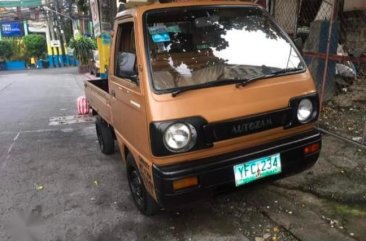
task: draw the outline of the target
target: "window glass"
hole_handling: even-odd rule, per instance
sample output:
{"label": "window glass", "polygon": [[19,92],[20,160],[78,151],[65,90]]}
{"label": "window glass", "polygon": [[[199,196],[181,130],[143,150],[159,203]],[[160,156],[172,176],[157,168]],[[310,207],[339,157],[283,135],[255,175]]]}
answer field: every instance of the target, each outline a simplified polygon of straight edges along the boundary
{"label": "window glass", "polygon": [[148,13],[146,19],[146,27],[151,68],[153,72],[153,85],[156,90],[178,89],[184,87],[204,84],[217,81],[221,83],[226,80],[231,83],[235,80],[241,80],[275,73],[282,70],[305,70],[305,65],[288,39],[272,21],[266,13],[257,7],[237,7],[233,8],[225,7],[202,8],[196,7],[194,8],[180,8]]}
{"label": "window glass", "polygon": [[126,22],[128,23],[123,23],[119,25],[117,33],[118,35],[116,50],[116,57],[115,55],[116,63],[116,71],[115,73],[117,77],[126,78],[134,82],[137,82],[136,54],[135,45],[134,33],[133,22]]}

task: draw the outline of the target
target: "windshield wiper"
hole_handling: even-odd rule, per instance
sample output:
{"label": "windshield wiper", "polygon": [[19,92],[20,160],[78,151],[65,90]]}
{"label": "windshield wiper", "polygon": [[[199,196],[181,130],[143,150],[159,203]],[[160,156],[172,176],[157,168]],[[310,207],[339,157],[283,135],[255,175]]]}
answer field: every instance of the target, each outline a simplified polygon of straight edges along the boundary
{"label": "windshield wiper", "polygon": [[301,71],[305,69],[303,68],[285,68],[287,69],[283,69],[276,71],[272,72],[268,74],[261,75],[251,78],[242,79],[241,82],[236,84],[237,89],[238,88],[246,85],[251,82],[261,79],[264,79],[273,77],[284,74],[294,72]]}
{"label": "windshield wiper", "polygon": [[286,69],[282,69],[277,71],[271,72],[273,73],[257,76],[252,78],[240,79],[226,79],[215,81],[207,82],[202,84],[184,87],[177,89],[172,92],[172,97],[175,97],[181,93],[191,90],[199,89],[203,88],[212,87],[230,84],[236,83],[236,87],[239,87],[244,86],[249,83],[256,80],[270,78],[279,75],[292,72],[301,71],[305,69],[301,68],[288,68]]}
{"label": "windshield wiper", "polygon": [[275,74],[276,75],[288,73],[302,71],[305,69],[303,68],[298,67],[296,68],[288,68],[276,71],[271,73],[271,74]]}
{"label": "windshield wiper", "polygon": [[224,80],[212,81],[197,85],[190,86],[184,87],[177,89],[172,92],[172,97],[175,97],[180,94],[187,91],[192,90],[204,88],[211,87],[219,86],[224,85],[236,83],[242,80],[230,79],[226,79]]}

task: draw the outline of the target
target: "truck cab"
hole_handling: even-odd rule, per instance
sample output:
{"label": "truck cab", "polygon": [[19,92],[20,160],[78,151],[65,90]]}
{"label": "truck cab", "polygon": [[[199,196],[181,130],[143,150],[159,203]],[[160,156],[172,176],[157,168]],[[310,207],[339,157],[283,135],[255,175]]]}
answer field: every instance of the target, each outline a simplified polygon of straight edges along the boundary
{"label": "truck cab", "polygon": [[108,79],[85,81],[86,96],[95,115],[97,133],[102,152],[109,154],[114,151],[115,138],[126,166],[127,175],[132,196],[137,207],[143,214],[152,215],[160,207],[173,208],[181,204],[208,197],[217,192],[249,188],[251,184],[281,178],[307,169],[317,161],[321,146],[321,134],[314,128],[319,114],[318,95],[311,76],[299,52],[286,34],[262,8],[250,2],[236,1],[183,1],[185,2],[152,3],[125,10],[117,15],[114,25]]}

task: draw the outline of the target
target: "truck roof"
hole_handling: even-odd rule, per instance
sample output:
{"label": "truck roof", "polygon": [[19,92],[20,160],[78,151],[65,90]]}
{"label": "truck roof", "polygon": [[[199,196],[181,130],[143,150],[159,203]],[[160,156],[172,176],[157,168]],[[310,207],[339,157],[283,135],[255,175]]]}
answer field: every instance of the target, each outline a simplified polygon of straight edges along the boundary
{"label": "truck roof", "polygon": [[181,2],[159,3],[161,2],[148,3],[134,7],[135,8],[129,8],[118,13],[117,12],[116,18],[118,18],[125,15],[135,15],[136,11],[141,12],[139,13],[149,10],[165,8],[169,8],[187,6],[201,6],[228,5],[247,5],[258,6],[258,5],[249,1],[227,0],[215,1],[217,0],[186,0],[182,2]]}

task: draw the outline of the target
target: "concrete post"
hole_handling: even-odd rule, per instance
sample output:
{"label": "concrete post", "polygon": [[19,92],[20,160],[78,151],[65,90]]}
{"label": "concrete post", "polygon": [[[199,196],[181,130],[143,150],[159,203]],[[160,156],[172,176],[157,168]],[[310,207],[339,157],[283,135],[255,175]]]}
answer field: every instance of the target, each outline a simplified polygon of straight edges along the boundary
{"label": "concrete post", "polygon": [[28,34],[28,27],[27,20],[25,20],[23,21],[24,35],[27,36]]}
{"label": "concrete post", "polygon": [[58,53],[58,61],[60,66],[62,67],[64,66],[63,59],[63,45],[60,40],[61,39],[60,36],[60,31],[58,26],[54,26],[54,32],[55,30],[57,40],[60,41],[60,45],[61,46],[57,47]]}
{"label": "concrete post", "polygon": [[[57,48],[51,46],[53,51],[53,59],[54,67],[57,67],[59,63],[58,62],[58,55]],[[50,22],[49,21],[50,25],[49,24],[51,36],[52,41],[56,40],[54,32],[53,15],[52,18]]]}
{"label": "concrete post", "polygon": [[51,28],[51,22],[49,12],[47,12],[47,29],[46,33],[47,43],[48,53],[49,63],[49,67],[53,67],[54,65],[54,61],[53,54],[54,56],[52,45],[51,43],[53,39],[51,34],[53,30]]}

